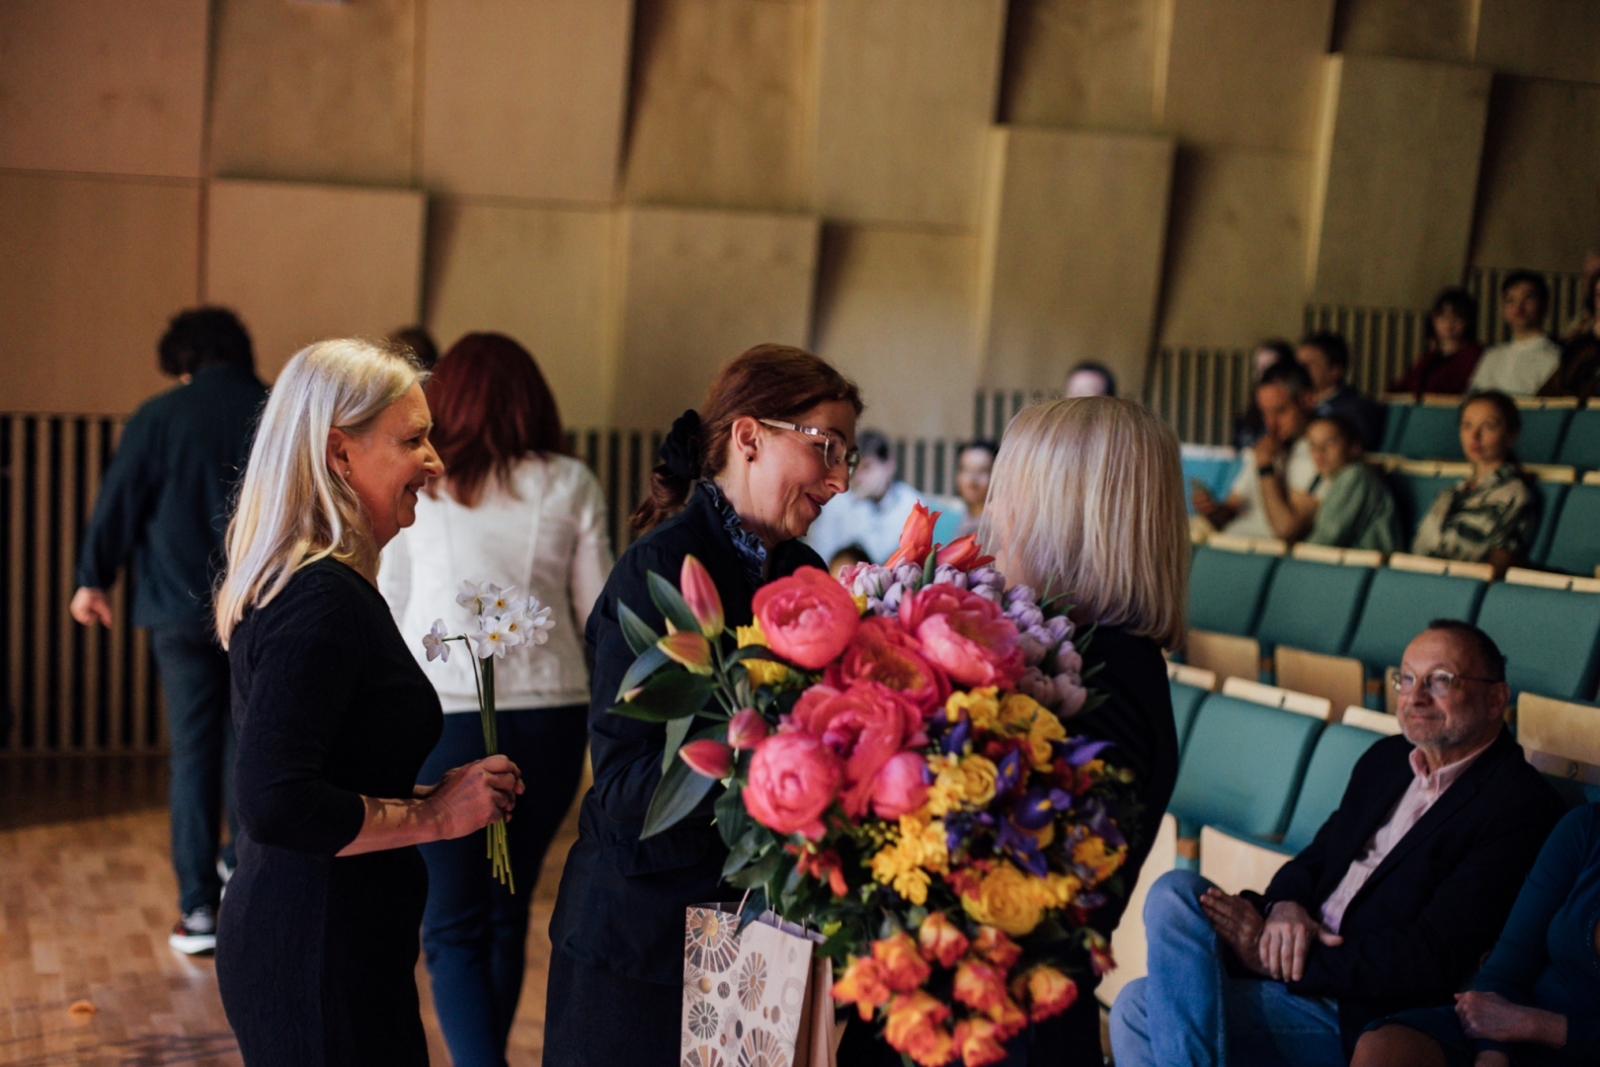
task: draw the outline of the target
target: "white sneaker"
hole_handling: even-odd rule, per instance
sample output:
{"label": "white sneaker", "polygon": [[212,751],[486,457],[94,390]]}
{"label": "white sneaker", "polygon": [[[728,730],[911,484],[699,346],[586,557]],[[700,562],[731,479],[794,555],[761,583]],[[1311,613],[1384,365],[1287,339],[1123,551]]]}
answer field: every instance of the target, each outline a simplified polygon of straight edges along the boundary
{"label": "white sneaker", "polygon": [[169,937],[169,945],[177,951],[189,955],[214,952],[216,944],[216,909],[209,905],[203,905],[185,914],[174,927]]}
{"label": "white sneaker", "polygon": [[219,857],[216,863],[216,871],[224,887],[228,884],[236,868],[229,866]]}

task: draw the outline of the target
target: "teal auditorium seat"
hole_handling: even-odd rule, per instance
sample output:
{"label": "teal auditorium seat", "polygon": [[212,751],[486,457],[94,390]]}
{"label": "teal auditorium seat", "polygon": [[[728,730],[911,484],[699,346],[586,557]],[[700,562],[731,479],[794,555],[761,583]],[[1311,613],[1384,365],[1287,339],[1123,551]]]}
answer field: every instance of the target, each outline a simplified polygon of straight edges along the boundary
{"label": "teal auditorium seat", "polygon": [[1534,483],[1535,496],[1539,504],[1539,525],[1527,558],[1543,567],[1550,552],[1558,523],[1571,487],[1563,483],[1539,481]]}
{"label": "teal auditorium seat", "polygon": [[1269,655],[1279,643],[1305,651],[1335,656],[1344,654],[1374,573],[1374,568],[1328,564],[1290,558],[1283,561],[1272,579],[1255,633],[1264,655]]}
{"label": "teal auditorium seat", "polygon": [[1588,700],[1593,696],[1600,667],[1600,594],[1562,590],[1501,582],[1491,586],[1482,602],[1476,623],[1496,641],[1507,658],[1507,679],[1514,697],[1523,691],[1563,700]]}
{"label": "teal auditorium seat", "polygon": [[1412,405],[1406,404],[1385,404],[1384,409],[1384,428],[1381,452],[1387,454],[1397,454],[1406,421]]}
{"label": "teal auditorium seat", "polygon": [[1561,443],[1574,412],[1571,408],[1528,409],[1520,412],[1522,426],[1516,446],[1516,453],[1524,462],[1540,464],[1556,464],[1560,449]]}
{"label": "teal auditorium seat", "polygon": [[1338,807],[1348,784],[1353,767],[1372,745],[1383,738],[1383,734],[1334,722],[1322,731],[1307,767],[1294,809],[1281,845],[1288,854],[1297,854],[1310,844],[1317,832]]}
{"label": "teal auditorium seat", "polygon": [[1575,412],[1567,428],[1557,460],[1559,464],[1573,466],[1583,470],[1600,468],[1600,407],[1591,400],[1591,407]]}
{"label": "teal auditorium seat", "polygon": [[1283,833],[1322,722],[1310,716],[1280,710],[1217,693],[1204,700],[1189,735],[1169,809],[1179,822],[1179,838],[1196,838],[1202,825],[1225,827],[1245,835],[1261,837]]}
{"label": "teal auditorium seat", "polygon": [[1414,539],[1417,525],[1432,506],[1434,501],[1442,491],[1453,488],[1461,479],[1453,476],[1420,475],[1397,471],[1388,476],[1387,480],[1394,497],[1402,528],[1401,546],[1408,549]]}
{"label": "teal auditorium seat", "polygon": [[1545,522],[1552,530],[1543,554],[1533,557],[1546,568],[1584,576],[1593,576],[1600,565],[1600,485],[1577,485],[1569,489],[1557,515]]}
{"label": "teal auditorium seat", "polygon": [[1254,631],[1267,585],[1279,563],[1279,558],[1268,555],[1231,552],[1202,545],[1195,551],[1190,574],[1188,623],[1192,628],[1246,637]]}
{"label": "teal auditorium seat", "polygon": [[1475,620],[1489,583],[1469,578],[1451,577],[1384,568],[1374,575],[1359,619],[1347,650],[1349,656],[1360,661],[1369,677],[1381,677],[1387,667],[1398,666],[1407,644],[1434,619],[1447,618],[1470,622]]}
{"label": "teal auditorium seat", "polygon": [[1180,754],[1182,752],[1194,723],[1196,712],[1209,694],[1208,690],[1169,679],[1169,685]]}
{"label": "teal auditorium seat", "polygon": [[1460,443],[1458,410],[1454,407],[1423,404],[1412,408],[1406,420],[1398,441],[1398,454],[1412,458],[1421,459],[1461,460],[1463,456]]}

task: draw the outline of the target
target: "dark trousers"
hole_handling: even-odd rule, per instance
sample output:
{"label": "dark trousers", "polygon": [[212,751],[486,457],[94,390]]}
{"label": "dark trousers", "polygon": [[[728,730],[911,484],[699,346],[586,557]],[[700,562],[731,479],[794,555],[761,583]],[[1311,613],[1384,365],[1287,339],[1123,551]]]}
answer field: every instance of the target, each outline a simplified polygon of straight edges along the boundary
{"label": "dark trousers", "polygon": [[[187,627],[155,628],[149,633],[166,701],[170,754],[169,805],[172,859],[179,889],[179,908],[186,913],[204,905],[217,906],[223,885],[216,869],[225,799],[231,793],[234,752],[229,660],[212,633]],[[230,841],[219,852],[229,868],[235,865],[233,843],[239,832],[231,809],[227,814]]]}
{"label": "dark trousers", "polygon": [[[507,833],[515,893],[510,892],[493,877],[483,833],[420,846],[430,877],[423,927],[423,943],[437,1014],[455,1067],[504,1067],[505,1047],[521,993],[530,906],[545,853],[573,801],[580,780],[587,737],[587,705],[498,712],[498,748],[520,768],[527,791],[519,798]],[[485,757],[480,715],[476,713],[446,714],[443,735],[418,775],[421,784],[432,784],[450,769]]]}
{"label": "dark trousers", "polygon": [[[659,985],[621,976],[575,958],[555,946],[548,975],[542,1067],[673,1067],[680,1063],[683,989],[681,985]],[[729,1048],[721,1062],[729,1067],[736,1061]]]}

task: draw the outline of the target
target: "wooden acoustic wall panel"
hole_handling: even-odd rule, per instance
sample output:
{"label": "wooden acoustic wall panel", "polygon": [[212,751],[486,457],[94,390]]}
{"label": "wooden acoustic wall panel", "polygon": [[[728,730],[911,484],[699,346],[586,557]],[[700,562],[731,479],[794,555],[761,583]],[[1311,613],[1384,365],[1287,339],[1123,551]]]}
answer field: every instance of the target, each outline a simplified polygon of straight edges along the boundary
{"label": "wooden acoustic wall panel", "polygon": [[532,352],[557,399],[565,424],[579,426],[609,425],[613,362],[608,342],[608,286],[613,218],[610,211],[461,203],[435,200],[429,210],[426,319],[441,346],[447,347],[468,331],[492,331],[507,334]]}
{"label": "wooden acoustic wall panel", "polygon": [[978,384],[977,312],[979,237],[970,233],[833,225],[824,228],[818,276],[815,339],[817,351],[859,384],[868,406],[862,423],[898,436],[939,437],[963,435],[971,430],[971,397]]}
{"label": "wooden acoustic wall panel", "polygon": [[418,320],[424,204],[421,193],[284,183],[218,180],[209,187],[206,245],[206,299],[235,308],[253,335],[259,372],[270,381],[297,350],[317,340],[353,336],[379,337]]}
{"label": "wooden acoustic wall panel", "polygon": [[1480,0],[1339,0],[1335,17],[1332,52],[1354,53],[1466,62],[1473,60],[1475,31]]}
{"label": "wooden acoustic wall panel", "polygon": [[683,409],[699,405],[716,370],[745,349],[764,342],[805,345],[808,339],[819,223],[808,216],[665,208],[633,208],[623,214],[624,284],[615,410],[615,424],[623,428],[664,429]]}
{"label": "wooden acoustic wall panel", "polygon": [[1493,85],[1479,186],[1472,256],[1474,266],[1521,267],[1552,271],[1577,271],[1600,233],[1600,141],[1600,86],[1497,75]]}
{"label": "wooden acoustic wall panel", "polygon": [[1158,66],[1164,54],[1171,0],[1010,0],[1000,120],[1013,125],[1149,131],[1156,122]]}
{"label": "wooden acoustic wall panel", "polygon": [[772,210],[810,210],[813,190],[814,64],[812,60],[815,6],[811,0],[638,0],[635,7],[636,28],[626,186],[627,197],[636,202]]}
{"label": "wooden acoustic wall panel", "polygon": [[1164,128],[1186,142],[1307,152],[1312,148],[1322,77],[1321,59],[1329,46],[1334,0],[1174,0],[1169,55],[1161,106]]}
{"label": "wooden acoustic wall panel", "polygon": [[1237,149],[1180,149],[1177,160],[1163,295],[1162,344],[1230,348],[1248,346],[1267,336],[1292,336],[1299,331],[1305,293],[1304,278],[1310,162],[1300,155]]}
{"label": "wooden acoustic wall panel", "polygon": [[10,411],[125,413],[170,383],[157,372],[155,348],[170,315],[197,301],[199,192],[197,182],[75,178],[0,171],[0,345],[0,373],[5,378],[3,407]]}
{"label": "wooden acoustic wall panel", "polygon": [[218,0],[214,49],[210,153],[211,173],[234,177],[406,185],[412,177],[417,0],[364,0],[342,3],[290,2],[283,0]]}
{"label": "wooden acoustic wall panel", "polygon": [[1160,276],[1173,155],[1172,139],[1149,135],[1059,131],[1008,127],[994,131],[995,174],[986,222],[981,334],[985,352],[984,382],[991,387],[1020,388],[1058,387],[1070,365],[1089,358],[1108,364],[1131,395],[1138,395],[1148,351]]}
{"label": "wooden acoustic wall panel", "polygon": [[1481,67],[1427,61],[1351,55],[1328,57],[1329,112],[1314,182],[1321,201],[1313,199],[1310,259],[1313,299],[1320,303],[1376,307],[1427,307],[1440,287],[1458,283],[1465,267],[1492,74]]}
{"label": "wooden acoustic wall panel", "polygon": [[816,168],[819,212],[836,220],[972,226],[977,222],[985,143],[994,112],[1005,10],[1004,0],[821,0]]}
{"label": "wooden acoustic wall panel", "polygon": [[1595,83],[1600,82],[1600,5],[1591,0],[1480,0],[1476,60],[1499,71],[1519,75]]}
{"label": "wooden acoustic wall panel", "polygon": [[626,0],[431,0],[424,6],[420,171],[430,191],[553,200],[608,202],[613,199],[620,150],[630,42],[631,4]]}
{"label": "wooden acoustic wall panel", "polygon": [[12,0],[0,5],[0,167],[183,177],[199,177],[206,72],[207,0],[161,0],[132,4],[117,0]]}

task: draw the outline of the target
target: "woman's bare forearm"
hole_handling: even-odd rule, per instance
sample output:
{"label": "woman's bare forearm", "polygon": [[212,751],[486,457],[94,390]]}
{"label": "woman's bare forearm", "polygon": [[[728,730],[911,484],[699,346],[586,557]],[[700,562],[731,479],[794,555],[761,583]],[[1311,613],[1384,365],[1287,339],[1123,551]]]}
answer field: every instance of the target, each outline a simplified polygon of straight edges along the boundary
{"label": "woman's bare forearm", "polygon": [[425,799],[402,799],[363,797],[366,810],[363,825],[357,837],[336,854],[341,857],[405,847],[437,841],[441,838],[441,826],[431,807]]}

